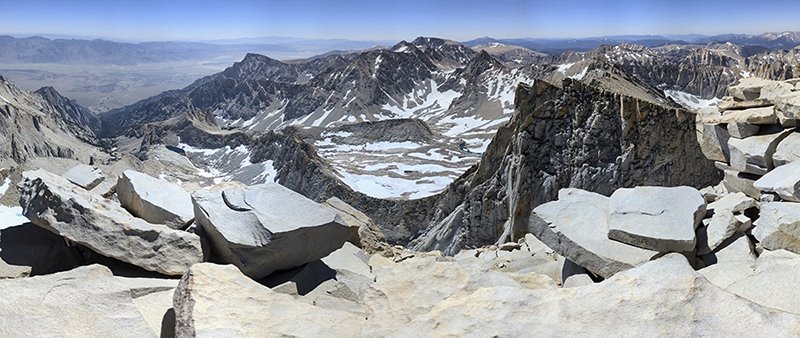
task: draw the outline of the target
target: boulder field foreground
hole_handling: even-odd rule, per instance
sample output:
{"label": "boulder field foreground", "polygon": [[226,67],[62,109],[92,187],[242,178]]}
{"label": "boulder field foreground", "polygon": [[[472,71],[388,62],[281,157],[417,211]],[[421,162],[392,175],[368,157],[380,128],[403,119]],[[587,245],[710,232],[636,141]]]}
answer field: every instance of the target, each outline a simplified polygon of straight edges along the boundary
{"label": "boulder field foreground", "polygon": [[0,230],[0,336],[137,337],[556,337],[662,336],[679,337],[800,336],[800,191],[800,138],[795,128],[800,117],[800,93],[795,80],[771,81],[749,78],[732,87],[715,110],[697,114],[697,139],[705,155],[722,171],[720,184],[704,188],[648,186],[619,188],[604,194],[573,188],[560,189],[555,200],[538,205],[525,215],[524,232],[518,241],[462,250],[448,256],[439,251],[417,252],[389,243],[374,221],[337,197],[317,203],[281,185],[224,183],[191,189],[128,169],[114,180],[93,167],[76,167],[63,177],[43,170],[24,172],[17,188],[23,215],[31,222]]}

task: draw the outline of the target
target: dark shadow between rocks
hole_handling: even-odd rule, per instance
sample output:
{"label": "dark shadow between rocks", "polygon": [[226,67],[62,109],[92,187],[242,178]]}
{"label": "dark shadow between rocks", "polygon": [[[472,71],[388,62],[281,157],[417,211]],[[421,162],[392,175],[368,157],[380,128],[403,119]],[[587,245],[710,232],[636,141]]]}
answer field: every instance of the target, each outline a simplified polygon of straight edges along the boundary
{"label": "dark shadow between rocks", "polygon": [[50,274],[70,270],[84,264],[81,254],[75,247],[68,246],[64,238],[55,234],[32,223],[25,224],[0,230],[0,259],[11,265],[28,266],[32,267],[31,276]]}
{"label": "dark shadow between rocks", "polygon": [[160,338],[175,338],[175,324],[176,318],[174,309],[170,307],[164,315],[161,322],[161,327]]}
{"label": "dark shadow between rocks", "polygon": [[270,288],[273,288],[290,281],[295,283],[297,287],[297,291],[299,295],[304,295],[312,291],[321,284],[326,281],[335,279],[337,272],[329,267],[320,260],[303,265],[298,268],[276,272],[258,281],[261,284]]}

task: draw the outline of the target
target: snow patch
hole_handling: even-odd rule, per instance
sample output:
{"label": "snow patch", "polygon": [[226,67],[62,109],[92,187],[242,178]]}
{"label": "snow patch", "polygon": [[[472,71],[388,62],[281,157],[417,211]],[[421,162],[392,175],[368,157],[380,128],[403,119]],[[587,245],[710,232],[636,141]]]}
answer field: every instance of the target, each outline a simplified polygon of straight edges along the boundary
{"label": "snow patch", "polygon": [[711,99],[704,99],[692,94],[686,92],[674,90],[664,90],[665,95],[678,103],[683,106],[690,109],[699,109],[711,107],[716,106],[720,99],[715,97]]}

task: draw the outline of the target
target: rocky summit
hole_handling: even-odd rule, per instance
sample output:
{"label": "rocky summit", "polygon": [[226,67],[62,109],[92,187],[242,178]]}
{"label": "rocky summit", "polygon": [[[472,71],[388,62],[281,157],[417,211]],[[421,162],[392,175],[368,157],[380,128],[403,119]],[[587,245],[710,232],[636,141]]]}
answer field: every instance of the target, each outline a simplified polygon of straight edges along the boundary
{"label": "rocky summit", "polygon": [[[0,37],[1,71],[16,76],[35,67],[38,81],[54,80],[36,91],[0,76],[0,337],[676,337],[800,336],[800,236],[800,81],[797,77],[800,34],[789,32],[757,35],[609,37],[580,39],[480,39],[464,42],[430,36],[380,43],[264,37],[237,41],[140,43]],[[75,77],[92,78],[96,72],[109,72],[153,84],[153,74],[199,65],[205,72],[177,79],[176,90],[139,93],[136,84],[119,80],[94,91],[138,93],[107,112],[94,112],[55,90],[64,82],[54,72],[85,68],[87,60],[111,60]],[[284,58],[259,52],[277,49],[287,54],[315,50],[311,46],[341,46],[321,55]],[[192,53],[210,53],[212,60],[194,60]],[[152,64],[147,58],[171,57]]]}

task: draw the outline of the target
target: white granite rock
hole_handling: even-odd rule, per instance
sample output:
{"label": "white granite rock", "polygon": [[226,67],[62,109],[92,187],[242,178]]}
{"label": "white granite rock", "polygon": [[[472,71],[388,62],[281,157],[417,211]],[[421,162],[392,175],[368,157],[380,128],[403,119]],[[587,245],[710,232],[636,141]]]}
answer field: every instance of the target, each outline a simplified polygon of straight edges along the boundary
{"label": "white granite rock", "polygon": [[126,170],[120,175],[116,188],[117,196],[121,205],[133,215],[155,224],[163,224],[174,229],[185,229],[194,218],[194,214],[191,199],[191,195],[178,185],[132,170]]}
{"label": "white granite rock", "polygon": [[773,163],[776,167],[784,165],[788,163],[800,160],[800,133],[792,132],[777,145],[774,155],[773,153]]}
{"label": "white granite rock", "polygon": [[636,266],[649,260],[659,253],[653,251],[639,248],[608,239],[608,217],[610,213],[608,197],[582,190],[570,188],[559,190],[559,199],[536,207],[531,215],[529,224],[531,232],[544,243],[561,255],[596,274],[607,278],[619,272]]}
{"label": "white granite rock", "polygon": [[764,192],[776,193],[782,199],[787,201],[800,202],[800,161],[796,161],[776,168],[769,172],[759,179],[754,182],[754,187]]}
{"label": "white granite rock", "polygon": [[102,172],[99,168],[92,166],[81,164],[70,169],[62,176],[71,182],[87,190],[91,190],[103,182],[105,178]]}
{"label": "white granite rock", "polygon": [[120,206],[100,196],[76,187],[63,178],[43,170],[23,172],[24,181],[20,183],[20,203],[24,210],[24,214],[35,224],[105,256],[113,258],[153,271],[168,275],[182,275],[190,266],[203,260],[203,254],[199,236],[190,233],[171,229],[163,225],[151,224],[132,216]]}
{"label": "white granite rock", "polygon": [[317,307],[295,300],[292,296],[276,293],[245,276],[234,265],[217,265],[208,263],[194,265],[181,280],[174,294],[173,306],[176,319],[176,328],[175,333],[177,337],[255,337],[259,336],[310,337],[353,337],[360,336],[365,319],[344,311],[335,311]]}
{"label": "white granite rock", "polygon": [[50,275],[18,279],[0,280],[0,287],[3,291],[0,297],[0,336],[7,337],[27,336],[34,337],[157,337],[133,302],[130,289],[123,284],[114,279],[107,267],[93,265]]}
{"label": "white granite rock", "polygon": [[800,225],[800,203],[788,202],[771,202],[761,204],[760,213],[759,218],[753,222],[755,226],[752,231],[752,235],[759,241],[759,245],[764,248],[770,250],[777,250],[781,249],[790,251],[796,253],[800,253]]}
{"label": "white granite rock", "polygon": [[373,336],[440,337],[444,336],[519,337],[535,335],[553,337],[594,337],[627,336],[655,337],[666,336],[694,337],[715,336],[739,336],[753,332],[768,336],[788,336],[798,331],[800,317],[759,305],[722,290],[694,271],[682,255],[671,254],[631,270],[620,273],[601,283],[572,289],[528,290],[505,287],[484,287],[465,297],[451,297],[437,304],[425,314],[417,317],[401,330],[391,326],[368,332]]}
{"label": "white granite rock", "polygon": [[770,134],[752,136],[742,139],[732,138],[728,140],[728,144],[730,152],[730,163],[733,168],[738,171],[762,175],[774,168],[773,155],[778,145],[783,139],[791,134],[792,130],[788,129]]}
{"label": "white granite rock", "polygon": [[192,196],[195,207],[196,222],[201,226],[209,236],[215,251],[223,262],[234,264],[251,278],[260,279],[276,271],[288,269],[321,259],[341,247],[353,235],[350,227],[346,226],[337,213],[314,202],[295,192],[275,183],[268,183],[246,187],[238,185],[224,184],[196,191]]}
{"label": "white granite rock", "polygon": [[706,212],[706,202],[697,189],[685,187],[637,187],[630,189],[625,188],[616,190],[609,199],[609,206],[610,214],[608,224],[608,238],[623,243],[659,252],[686,252],[693,251],[696,244],[695,231]]}

